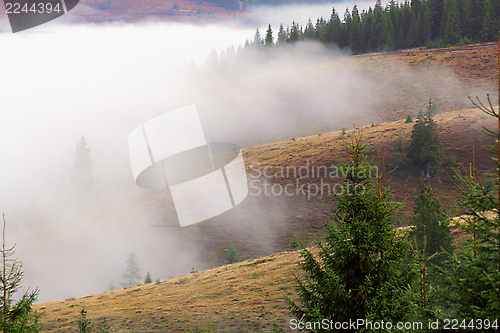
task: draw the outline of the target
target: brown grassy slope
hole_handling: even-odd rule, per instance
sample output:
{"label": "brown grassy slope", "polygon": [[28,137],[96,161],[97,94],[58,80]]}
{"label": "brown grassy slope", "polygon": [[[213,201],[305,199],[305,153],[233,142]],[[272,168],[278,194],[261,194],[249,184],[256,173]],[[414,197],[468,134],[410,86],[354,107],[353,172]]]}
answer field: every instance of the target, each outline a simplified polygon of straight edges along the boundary
{"label": "brown grassy slope", "polygon": [[35,305],[35,309],[44,313],[42,321],[44,325],[44,332],[76,332],[76,319],[83,306],[88,312],[88,316],[95,324],[106,317],[113,332],[184,332],[193,330],[196,325],[205,326],[210,322],[213,326],[214,332],[270,332],[274,322],[282,325],[291,319],[286,309],[285,297],[294,297],[293,274],[299,255],[296,251],[278,253],[269,257],[246,261],[193,274],[163,280],[158,286],[154,283],[91,295]]}

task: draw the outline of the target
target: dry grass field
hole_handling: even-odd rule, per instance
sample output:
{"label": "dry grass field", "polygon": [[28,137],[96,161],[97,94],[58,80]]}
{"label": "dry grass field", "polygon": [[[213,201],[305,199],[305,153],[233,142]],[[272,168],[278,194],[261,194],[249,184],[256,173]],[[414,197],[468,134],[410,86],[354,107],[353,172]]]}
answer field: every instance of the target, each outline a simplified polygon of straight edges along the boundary
{"label": "dry grass field", "polygon": [[200,272],[163,280],[160,284],[153,283],[91,295],[35,305],[36,310],[44,313],[43,320],[45,327],[44,332],[76,332],[76,319],[83,306],[88,312],[88,316],[95,324],[106,318],[113,332],[193,332],[196,325],[206,327],[210,322],[215,332],[272,332],[273,323],[283,325],[290,320],[287,310],[285,296],[294,299],[293,274],[297,274],[296,263],[299,258],[298,251],[277,253],[268,257],[249,260]]}

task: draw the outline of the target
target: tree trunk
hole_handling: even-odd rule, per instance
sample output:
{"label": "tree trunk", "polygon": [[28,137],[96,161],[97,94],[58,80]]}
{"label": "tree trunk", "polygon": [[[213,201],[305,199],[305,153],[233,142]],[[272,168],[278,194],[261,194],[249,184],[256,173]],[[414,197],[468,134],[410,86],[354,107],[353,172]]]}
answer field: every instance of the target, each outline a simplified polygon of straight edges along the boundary
{"label": "tree trunk", "polygon": [[429,179],[430,179],[430,161],[427,161],[426,172],[426,178]]}

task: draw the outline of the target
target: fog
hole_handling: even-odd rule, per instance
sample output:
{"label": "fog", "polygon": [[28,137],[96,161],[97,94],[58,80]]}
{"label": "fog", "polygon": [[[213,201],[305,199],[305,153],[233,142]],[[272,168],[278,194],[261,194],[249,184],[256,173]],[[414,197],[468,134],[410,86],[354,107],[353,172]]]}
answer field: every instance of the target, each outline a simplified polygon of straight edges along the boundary
{"label": "fog", "polygon": [[[370,124],[380,108],[377,92],[381,82],[359,69],[332,65],[332,61],[346,57],[350,52],[311,43],[298,44],[278,56],[249,53],[239,58],[228,57],[224,67],[205,62],[213,50],[223,51],[232,44],[236,48],[253,37],[255,27],[233,27],[225,24],[204,26],[174,23],[148,22],[138,24],[68,25],[55,22],[18,34],[0,33],[0,62],[4,65],[0,79],[0,152],[1,160],[0,189],[0,208],[7,218],[7,245],[17,244],[17,255],[24,264],[23,288],[38,286],[41,290],[39,301],[55,300],[105,291],[112,279],[117,288],[125,271],[128,252],[135,252],[144,276],[149,269],[153,279],[188,273],[191,268],[209,266],[198,258],[204,247],[196,242],[179,238],[186,228],[150,228],[155,225],[178,225],[174,211],[165,212],[161,209],[172,205],[168,194],[143,189],[135,186],[128,155],[127,138],[133,129],[155,116],[186,105],[196,104],[208,141],[227,141],[246,147],[339,128],[353,123]],[[84,197],[74,192],[69,181],[76,144],[83,135],[90,142],[95,193]],[[260,222],[259,227],[271,235],[276,223],[285,223],[286,202],[277,200],[273,214]],[[397,89],[401,79],[411,80],[419,75],[403,67],[383,89]],[[303,7],[293,7],[286,13],[282,9],[270,22],[288,22]],[[259,202],[249,200],[237,220],[250,223],[244,212],[259,211]],[[457,91],[465,91],[451,72],[443,69],[442,73]],[[309,14],[315,17],[318,6],[313,6]],[[262,247],[270,246],[267,239],[261,239]],[[435,96],[444,96],[445,92],[434,91]],[[235,232],[235,239],[246,237]],[[302,25],[305,16],[297,17]]]}

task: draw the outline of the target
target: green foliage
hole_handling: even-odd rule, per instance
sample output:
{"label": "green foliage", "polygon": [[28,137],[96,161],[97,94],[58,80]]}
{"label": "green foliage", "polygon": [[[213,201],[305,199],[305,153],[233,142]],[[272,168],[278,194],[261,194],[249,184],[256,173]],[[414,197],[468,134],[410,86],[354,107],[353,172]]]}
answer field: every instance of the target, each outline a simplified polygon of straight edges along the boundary
{"label": "green foliage", "polygon": [[411,182],[415,179],[410,175],[412,174],[409,174],[405,181],[406,182]]}
{"label": "green foliage", "polygon": [[447,156],[444,164],[445,164],[446,167],[454,167],[456,164],[456,156],[454,155],[449,155],[451,156]]}
{"label": "green foliage", "polygon": [[90,157],[90,147],[87,147],[88,143],[83,136],[78,144],[77,142],[75,158],[73,162],[72,172],[70,180],[75,191],[90,191],[93,187],[92,164],[93,163]]}
{"label": "green foliage", "polygon": [[36,300],[39,292],[37,288],[31,292],[28,290],[22,294],[21,299],[14,304],[12,297],[20,288],[20,283],[23,277],[22,264],[16,260],[9,259],[15,254],[14,247],[6,248],[5,233],[6,224],[4,214],[3,216],[3,230],[2,247],[1,251],[2,255],[2,267],[0,271],[0,326],[0,330],[5,333],[10,332],[14,333],[21,332],[39,332],[41,329],[40,319],[41,315],[32,310],[32,305]]}
{"label": "green foliage", "polygon": [[108,323],[106,318],[105,318],[98,324],[97,328],[97,332],[100,333],[109,333],[112,331],[110,331],[111,329]]}
{"label": "green foliage", "polygon": [[145,284],[152,283],[152,280],[149,272],[148,272],[145,278],[144,282]]}
{"label": "green foliage", "polygon": [[116,289],[116,288],[114,284],[113,279],[108,287],[108,290],[111,291],[117,290]]}
{"label": "green foliage", "polygon": [[435,287],[433,283],[429,283],[428,269],[429,263],[433,256],[429,257],[427,254],[427,234],[424,226],[423,233],[423,247],[421,251],[416,241],[413,242],[412,249],[413,265],[417,271],[417,279],[416,284],[411,289],[410,285],[405,291],[411,305],[411,311],[410,309],[411,319],[409,320],[415,321],[443,319],[443,313],[439,305],[439,290]]}
{"label": "green foliage", "polygon": [[[92,332],[95,326],[92,322],[92,320],[87,318],[87,312],[83,306],[80,312],[80,313],[80,314],[76,321],[77,326],[78,330],[79,333],[88,333]],[[97,325],[96,331],[99,333],[110,333],[111,329],[108,323],[106,318],[103,318],[101,322]]]}
{"label": "green foliage", "polygon": [[83,306],[80,312],[80,313],[80,315],[76,321],[79,332],[80,333],[88,333],[92,332],[93,326],[94,326],[91,320],[92,319],[87,319],[87,312]]}
{"label": "green foliage", "polygon": [[404,147],[403,140],[402,136],[399,136],[397,144],[396,151],[401,152],[405,151],[404,150]]}
{"label": "green foliage", "polygon": [[400,153],[396,153],[396,164],[398,168],[402,168],[406,165],[405,164]]}
{"label": "green foliage", "polygon": [[175,10],[179,10],[179,8],[177,4],[178,3],[174,3],[173,9]]}
{"label": "green foliage", "polygon": [[224,257],[227,262],[231,264],[239,261],[239,257],[237,251],[235,247],[231,245],[229,248],[230,249],[224,249],[223,254]]}
{"label": "green foliage", "polygon": [[193,274],[197,273],[198,271],[194,269],[194,268],[193,266],[190,273]]}
{"label": "green foliage", "polygon": [[345,148],[350,159],[349,163],[341,163],[344,169],[348,167],[353,168],[354,172],[349,172],[344,181],[344,186],[358,186],[358,194],[346,193],[337,197],[338,205],[333,211],[334,218],[328,226],[328,234],[324,242],[319,243],[319,254],[317,258],[308,250],[301,245],[301,261],[299,265],[304,273],[296,277],[296,289],[301,302],[288,301],[290,310],[296,319],[307,322],[319,321],[326,319],[336,322],[348,321],[354,318],[388,320],[395,322],[406,318],[411,304],[403,294],[404,287],[412,283],[412,272],[403,267],[403,261],[409,249],[408,242],[398,236],[392,226],[394,212],[398,208],[397,204],[389,201],[390,191],[378,187],[378,179],[369,176],[368,169],[374,165],[366,161],[366,146],[362,144],[361,130],[354,130],[352,138]]}
{"label": "green foliage", "polygon": [[410,114],[409,113],[405,120],[405,123],[409,123],[413,122],[413,120]]}
{"label": "green foliage", "polygon": [[291,248],[298,248],[300,244],[298,237],[295,234],[292,238],[290,245]]}
{"label": "green foliage", "polygon": [[[475,235],[476,239],[470,239],[466,244],[461,246],[451,261],[450,268],[443,272],[447,289],[443,292],[442,297],[449,307],[453,309],[452,315],[457,319],[476,318],[498,318],[500,303],[500,258],[499,254],[500,246],[500,205],[498,193],[487,192],[478,180],[475,169],[472,176],[466,171],[464,176],[456,170],[455,175],[456,183],[461,195],[460,205],[466,209],[469,216],[460,226],[467,232]],[[488,150],[494,155],[491,159],[495,164],[498,171],[500,167],[499,161],[500,153],[496,146],[500,137],[500,133],[484,128],[485,133],[497,140],[494,146],[488,146]],[[489,107],[484,106],[480,101],[472,103],[486,114],[495,118],[500,122],[500,115],[493,108],[488,95]],[[495,175],[495,182],[498,186],[499,177]],[[492,212],[491,217],[484,212]],[[477,331],[494,331],[482,329]],[[498,332],[498,328],[494,330]]]}
{"label": "green foliage", "polygon": [[[422,178],[419,188],[419,194],[414,200],[414,213],[411,220],[413,227],[409,234],[411,240],[415,240],[416,244],[419,249],[425,249],[425,256],[428,258],[432,257],[432,264],[438,267],[444,268],[449,255],[453,253],[454,248],[452,244],[452,240],[448,223],[449,218],[444,211],[438,198],[434,198],[434,193],[431,187],[425,183]],[[426,234],[426,246],[424,246],[424,234]],[[437,277],[431,272],[432,279]]]}
{"label": "green foliage", "polygon": [[347,128],[342,128],[341,131],[341,135],[344,136],[345,136]]}
{"label": "green foliage", "polygon": [[273,323],[273,329],[272,333],[283,333],[285,332],[283,328],[277,324],[275,323]]}
{"label": "green foliage", "polygon": [[156,286],[157,285],[161,284],[161,282],[159,278],[160,277],[158,277],[155,282]]}
{"label": "green foliage", "polygon": [[197,324],[193,332],[194,333],[201,333],[205,332],[209,333],[213,333],[212,327],[211,323],[208,323],[206,328],[202,328],[198,325]]}
{"label": "green foliage", "polygon": [[274,45],[273,42],[274,38],[273,36],[273,32],[270,24],[269,23],[268,27],[264,41],[264,48],[267,49],[272,49]]}
{"label": "green foliage", "polygon": [[437,126],[433,119],[433,113],[432,100],[430,98],[425,116],[421,110],[420,112],[411,134],[411,143],[407,150],[407,156],[410,163],[426,170],[426,177],[430,177],[430,173],[436,173],[439,168],[439,162],[441,158],[441,155],[439,150],[442,146],[437,129]]}
{"label": "green foliage", "polygon": [[126,280],[126,282],[120,282],[123,288],[124,287],[129,287],[137,285],[141,279],[140,273],[140,269],[139,264],[138,264],[134,253],[130,252],[129,257],[126,261],[127,265],[126,273],[122,274],[122,275]]}

